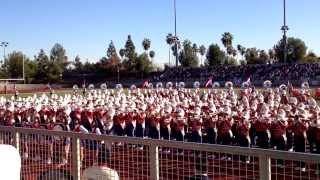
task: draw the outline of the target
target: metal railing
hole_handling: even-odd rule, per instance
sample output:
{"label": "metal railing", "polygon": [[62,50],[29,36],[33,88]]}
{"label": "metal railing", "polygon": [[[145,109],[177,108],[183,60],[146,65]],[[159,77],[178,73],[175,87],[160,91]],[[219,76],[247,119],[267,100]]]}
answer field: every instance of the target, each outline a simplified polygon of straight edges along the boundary
{"label": "metal railing", "polygon": [[320,155],[258,149],[204,144],[185,143],[173,141],[169,141],[123,137],[105,136],[101,135],[41,130],[37,129],[26,129],[0,126],[0,144],[12,144],[19,150],[22,157],[22,168],[21,177],[26,180],[29,179],[68,179],[79,180],[84,178],[86,169],[90,167],[104,166],[109,167],[115,178],[120,176],[120,179],[150,179],[154,180],[165,179],[199,179],[203,176],[209,177],[209,179],[259,179],[263,180],[278,179],[320,179],[318,173],[320,161]]}

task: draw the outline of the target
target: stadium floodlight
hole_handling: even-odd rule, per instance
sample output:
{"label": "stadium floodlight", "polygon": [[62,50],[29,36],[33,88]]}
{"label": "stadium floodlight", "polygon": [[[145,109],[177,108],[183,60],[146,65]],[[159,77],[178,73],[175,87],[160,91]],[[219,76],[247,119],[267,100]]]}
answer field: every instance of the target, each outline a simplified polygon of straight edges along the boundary
{"label": "stadium floodlight", "polygon": [[286,24],[286,0],[283,0],[283,27],[282,25],[281,29],[283,33],[283,52],[284,62],[287,62],[288,51],[287,36],[287,32],[289,29],[289,28]]}
{"label": "stadium floodlight", "polygon": [[6,48],[7,46],[8,48],[9,42],[3,41],[1,41],[0,44],[1,47],[3,47],[3,63],[5,61],[6,57],[6,50],[5,52]]}

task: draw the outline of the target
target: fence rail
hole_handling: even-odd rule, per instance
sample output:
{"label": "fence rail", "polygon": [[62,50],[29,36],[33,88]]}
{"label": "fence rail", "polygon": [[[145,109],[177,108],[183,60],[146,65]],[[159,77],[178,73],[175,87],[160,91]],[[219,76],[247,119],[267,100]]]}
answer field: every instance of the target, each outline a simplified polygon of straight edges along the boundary
{"label": "fence rail", "polygon": [[[22,170],[22,175],[23,179],[52,179],[63,176],[66,179],[81,180],[85,175],[85,170],[90,167],[103,164],[111,168],[116,175],[123,179],[192,179],[204,176],[214,179],[260,179],[264,180],[277,179],[320,179],[319,173],[320,155],[268,150],[204,144],[198,144],[182,142],[132,138],[124,137],[106,136],[68,132],[48,131],[46,130],[5,127],[0,126],[0,144],[11,144],[17,147],[23,159]],[[52,163],[43,163],[47,159],[52,159]],[[300,167],[300,171],[294,170]],[[307,170],[301,171],[302,167]]]}

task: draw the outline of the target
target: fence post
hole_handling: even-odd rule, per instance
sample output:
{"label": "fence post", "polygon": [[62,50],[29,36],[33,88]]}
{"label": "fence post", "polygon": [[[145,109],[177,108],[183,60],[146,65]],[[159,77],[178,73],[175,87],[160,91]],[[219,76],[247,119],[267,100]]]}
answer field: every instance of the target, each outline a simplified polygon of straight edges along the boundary
{"label": "fence post", "polygon": [[259,179],[262,180],[271,180],[271,160],[269,156],[265,155],[260,155],[259,158]]}
{"label": "fence post", "polygon": [[155,144],[151,144],[149,147],[149,159],[150,163],[149,161],[150,167],[150,178],[153,180],[159,180],[159,155],[158,146]]}
{"label": "fence post", "polygon": [[71,157],[72,161],[72,170],[73,180],[80,180],[81,161],[80,158],[80,139],[78,137],[74,136],[72,138],[72,142],[71,147],[72,153]]}

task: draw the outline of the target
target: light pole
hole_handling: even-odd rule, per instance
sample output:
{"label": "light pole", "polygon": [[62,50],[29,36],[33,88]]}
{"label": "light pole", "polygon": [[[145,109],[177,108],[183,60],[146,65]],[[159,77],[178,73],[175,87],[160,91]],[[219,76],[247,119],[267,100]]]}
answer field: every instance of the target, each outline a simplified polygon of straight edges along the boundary
{"label": "light pole", "polygon": [[289,28],[286,24],[286,0],[283,0],[283,27],[282,25],[281,29],[283,32],[283,52],[284,54],[283,55],[285,64],[287,61],[288,52],[287,41],[287,32],[289,29]]}
{"label": "light pole", "polygon": [[0,46],[3,47],[3,62],[4,62],[6,58],[6,53],[5,51],[6,47],[10,44],[8,42],[2,41],[4,42],[0,42]]}
{"label": "light pole", "polygon": [[178,67],[178,42],[179,38],[177,36],[177,13],[176,4],[176,0],[174,0],[174,23],[175,33],[174,40],[175,46],[174,50],[175,50],[176,63],[176,67]]}

